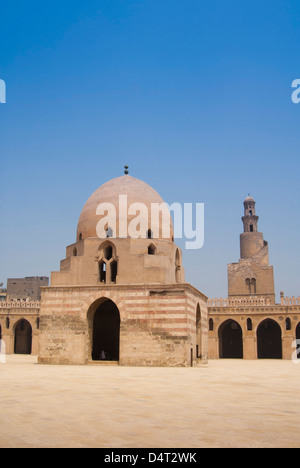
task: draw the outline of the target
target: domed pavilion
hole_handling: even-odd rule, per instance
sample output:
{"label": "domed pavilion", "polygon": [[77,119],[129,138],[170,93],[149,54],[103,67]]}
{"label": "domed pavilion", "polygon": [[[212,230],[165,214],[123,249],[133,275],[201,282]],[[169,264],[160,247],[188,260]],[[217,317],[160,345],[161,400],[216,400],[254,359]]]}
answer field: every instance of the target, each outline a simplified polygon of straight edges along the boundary
{"label": "domed pavilion", "polygon": [[207,363],[207,297],[185,281],[181,250],[175,245],[173,225],[169,210],[160,195],[148,184],[127,174],[102,184],[90,197],[83,208],[79,218],[75,242],[66,248],[66,258],[60,262],[60,271],[51,273],[51,286],[43,288],[40,317],[39,362],[57,364],[111,364],[143,366],[189,366]]}

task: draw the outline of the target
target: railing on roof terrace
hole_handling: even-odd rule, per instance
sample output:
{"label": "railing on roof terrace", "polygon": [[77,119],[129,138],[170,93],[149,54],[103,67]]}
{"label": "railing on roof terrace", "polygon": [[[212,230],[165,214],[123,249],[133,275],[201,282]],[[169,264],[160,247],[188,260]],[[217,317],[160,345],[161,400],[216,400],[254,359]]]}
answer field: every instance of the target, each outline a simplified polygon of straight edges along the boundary
{"label": "railing on roof terrace", "polygon": [[289,297],[287,297],[281,296],[281,305],[300,305],[300,296],[298,297],[293,297],[295,296]]}
{"label": "railing on roof terrace", "polygon": [[236,298],[232,299],[228,298],[219,298],[209,299],[208,302],[208,306],[211,307],[224,307],[233,306],[231,307],[238,306],[243,306],[250,305],[248,306],[259,305],[269,305],[270,303],[269,299],[267,298],[251,297],[253,298],[246,297],[242,297],[240,298]]}

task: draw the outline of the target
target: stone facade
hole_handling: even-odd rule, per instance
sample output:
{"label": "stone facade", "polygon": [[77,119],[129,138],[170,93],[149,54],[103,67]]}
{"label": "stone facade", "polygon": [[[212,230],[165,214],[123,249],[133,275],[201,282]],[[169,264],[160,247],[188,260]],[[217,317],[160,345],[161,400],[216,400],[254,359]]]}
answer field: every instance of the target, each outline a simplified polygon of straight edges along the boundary
{"label": "stone facade", "polygon": [[68,364],[84,364],[92,362],[93,330],[95,312],[105,301],[110,300],[116,305],[120,315],[120,334],[119,338],[120,348],[118,361],[120,365],[143,366],[185,366],[196,365],[207,360],[207,298],[189,284],[164,286],[158,285],[135,285],[92,287],[53,287],[44,289],[40,317],[40,340],[39,361],[43,363]]}

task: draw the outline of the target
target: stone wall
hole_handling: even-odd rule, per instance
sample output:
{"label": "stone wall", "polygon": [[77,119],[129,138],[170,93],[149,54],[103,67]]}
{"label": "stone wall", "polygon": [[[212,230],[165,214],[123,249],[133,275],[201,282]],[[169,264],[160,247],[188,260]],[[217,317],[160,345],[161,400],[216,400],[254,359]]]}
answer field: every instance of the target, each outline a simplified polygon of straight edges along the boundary
{"label": "stone wall", "polygon": [[[42,295],[42,302],[40,314],[40,337],[39,360],[44,363],[79,364],[84,364],[91,361],[91,332],[88,317],[92,316],[99,301],[104,298],[109,299],[117,306],[120,314],[120,365],[153,366],[186,366],[199,363],[207,360],[207,298],[189,284],[163,286],[152,285],[89,287],[54,287],[44,288]],[[201,339],[197,341],[196,316],[198,303],[201,311]],[[198,353],[202,357],[197,360],[197,343]],[[198,350],[201,343],[201,352]]]}
{"label": "stone wall", "polygon": [[[226,322],[232,320],[238,323],[242,329],[243,341],[244,359],[257,359],[257,331],[261,323],[270,319],[275,321],[279,325],[281,330],[282,350],[282,357],[287,360],[291,359],[293,353],[295,349],[293,345],[296,338],[296,331],[297,327],[300,323],[300,298],[281,298],[281,304],[270,304],[268,300],[263,298],[251,298],[244,297],[231,299],[230,298],[210,299],[208,302],[208,316],[211,324],[208,336],[208,353],[209,359],[219,359],[219,335],[220,327]],[[248,318],[251,320],[252,329],[248,330],[247,323]]]}
{"label": "stone wall", "polygon": [[40,288],[49,285],[49,277],[26,277],[24,278],[9,278],[7,281],[7,295],[9,298],[9,300],[15,300],[13,299],[22,300],[39,301],[41,299]]}

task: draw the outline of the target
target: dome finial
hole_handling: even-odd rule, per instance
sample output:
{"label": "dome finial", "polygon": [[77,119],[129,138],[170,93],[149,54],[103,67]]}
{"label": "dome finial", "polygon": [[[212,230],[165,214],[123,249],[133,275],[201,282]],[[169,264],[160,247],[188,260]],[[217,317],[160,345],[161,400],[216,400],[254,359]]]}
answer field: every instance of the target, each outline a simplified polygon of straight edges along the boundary
{"label": "dome finial", "polygon": [[125,170],[124,172],[126,176],[127,175],[129,174],[128,168],[129,170],[129,166],[127,165],[124,166]]}

